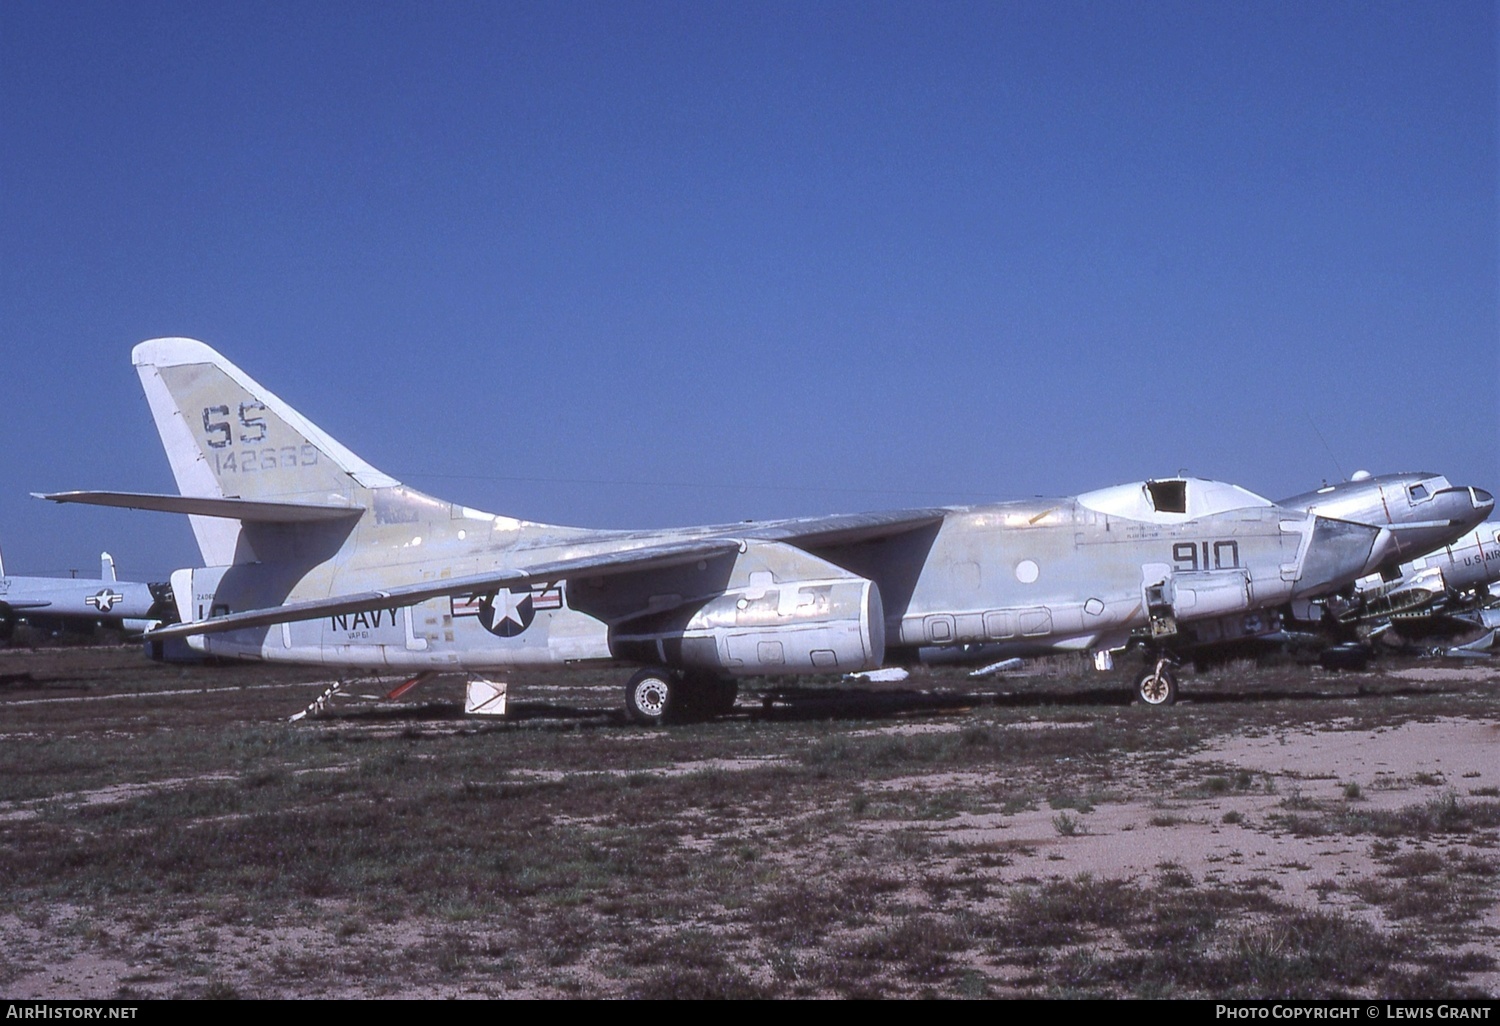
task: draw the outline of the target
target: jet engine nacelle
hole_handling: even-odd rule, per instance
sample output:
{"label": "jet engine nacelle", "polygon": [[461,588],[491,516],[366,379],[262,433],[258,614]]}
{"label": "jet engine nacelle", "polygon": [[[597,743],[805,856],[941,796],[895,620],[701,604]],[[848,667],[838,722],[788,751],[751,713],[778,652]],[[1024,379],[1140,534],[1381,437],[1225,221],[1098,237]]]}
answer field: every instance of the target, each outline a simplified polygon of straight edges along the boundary
{"label": "jet engine nacelle", "polygon": [[730,585],[708,597],[619,621],[610,631],[610,650],[617,659],[731,676],[857,672],[881,667],[885,654],[885,614],[877,584],[803,552],[776,544],[752,543],[736,561]]}
{"label": "jet engine nacelle", "polygon": [[1249,609],[1252,605],[1249,576],[1246,571],[1239,569],[1175,574],[1170,583],[1171,601],[1178,620],[1198,620]]}

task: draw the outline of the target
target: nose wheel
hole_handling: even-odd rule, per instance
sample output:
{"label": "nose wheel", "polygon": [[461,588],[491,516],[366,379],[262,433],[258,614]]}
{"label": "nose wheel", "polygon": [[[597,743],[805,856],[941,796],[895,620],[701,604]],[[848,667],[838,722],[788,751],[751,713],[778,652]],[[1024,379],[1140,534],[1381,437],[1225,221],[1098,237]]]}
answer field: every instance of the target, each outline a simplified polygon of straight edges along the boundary
{"label": "nose wheel", "polygon": [[1146,671],[1136,680],[1135,697],[1138,702],[1150,706],[1166,706],[1174,704],[1177,699],[1177,680],[1169,661],[1165,658],[1157,660],[1154,666]]}

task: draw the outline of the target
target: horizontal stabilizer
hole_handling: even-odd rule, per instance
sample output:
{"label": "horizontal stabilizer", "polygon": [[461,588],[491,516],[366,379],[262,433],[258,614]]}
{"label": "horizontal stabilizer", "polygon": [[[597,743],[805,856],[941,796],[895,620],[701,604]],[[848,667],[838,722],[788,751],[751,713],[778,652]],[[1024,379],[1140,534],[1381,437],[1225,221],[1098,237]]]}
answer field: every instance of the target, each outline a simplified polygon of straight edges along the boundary
{"label": "horizontal stabilizer", "polygon": [[506,587],[538,581],[553,582],[580,577],[597,577],[662,568],[738,552],[741,544],[736,539],[713,538],[689,540],[561,560],[531,566],[496,570],[487,573],[419,583],[382,590],[350,594],[230,614],[199,621],[172,625],[150,632],[148,638],[161,640],[260,627],[384,608],[394,604],[409,605],[444,596],[485,594]]}
{"label": "horizontal stabilizer", "polygon": [[252,522],[279,523],[297,523],[336,520],[354,517],[363,512],[363,507],[308,503],[142,493],[91,491],[76,491],[59,493],[32,493],[34,497],[61,503],[74,503],[215,517]]}

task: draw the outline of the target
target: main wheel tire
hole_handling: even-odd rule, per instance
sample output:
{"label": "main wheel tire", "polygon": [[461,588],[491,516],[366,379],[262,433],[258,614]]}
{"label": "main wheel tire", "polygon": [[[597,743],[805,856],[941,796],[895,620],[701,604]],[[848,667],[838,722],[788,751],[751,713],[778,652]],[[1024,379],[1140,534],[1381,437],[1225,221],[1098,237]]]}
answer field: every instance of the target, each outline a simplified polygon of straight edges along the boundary
{"label": "main wheel tire", "polygon": [[1369,647],[1356,643],[1350,643],[1330,647],[1319,654],[1319,663],[1324,669],[1333,670],[1364,671],[1375,654]]}
{"label": "main wheel tire", "polygon": [[666,722],[676,712],[680,697],[680,682],[671,672],[662,669],[648,668],[637,672],[626,685],[625,703],[628,716],[633,722],[644,725],[657,726]]}
{"label": "main wheel tire", "polygon": [[1151,706],[1167,706],[1175,703],[1177,696],[1177,684],[1175,676],[1169,667],[1159,665],[1146,671],[1137,679],[1135,687],[1135,697],[1138,702]]}

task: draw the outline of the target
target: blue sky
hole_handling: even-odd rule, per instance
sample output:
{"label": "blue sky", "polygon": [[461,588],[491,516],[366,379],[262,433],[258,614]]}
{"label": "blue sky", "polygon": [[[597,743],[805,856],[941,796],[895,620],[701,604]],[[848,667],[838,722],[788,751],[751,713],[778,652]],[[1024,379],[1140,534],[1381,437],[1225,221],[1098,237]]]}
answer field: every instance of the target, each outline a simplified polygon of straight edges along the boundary
{"label": "blue sky", "polygon": [[584,526],[651,526],[1061,494],[1185,470],[1284,497],[1358,470],[1429,469],[1500,490],[1500,343],[1497,339],[1497,29],[1492,3],[1385,3],[85,3],[0,1],[0,543],[9,573],[64,573],[112,550],[124,575],[157,579],[198,559],[186,522],[163,514],[50,506],[28,492],[77,488],[173,490],[128,354],[144,338],[182,334],[208,341],[374,465],[423,490],[496,512]]}

